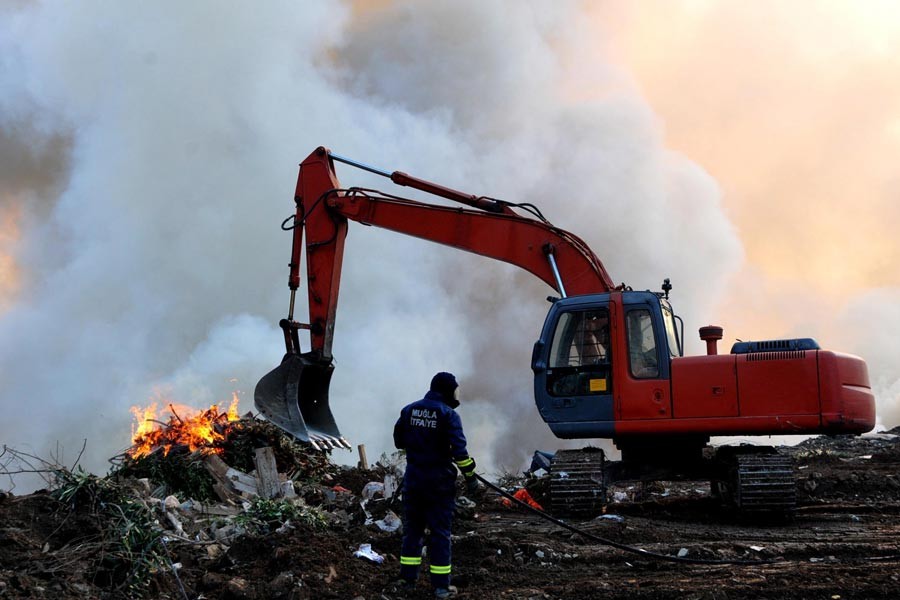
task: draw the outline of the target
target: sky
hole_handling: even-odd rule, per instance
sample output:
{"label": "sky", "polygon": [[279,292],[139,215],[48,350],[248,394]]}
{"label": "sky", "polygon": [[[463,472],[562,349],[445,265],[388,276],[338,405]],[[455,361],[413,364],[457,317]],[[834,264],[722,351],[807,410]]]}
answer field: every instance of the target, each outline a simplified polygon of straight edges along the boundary
{"label": "sky", "polygon": [[[685,318],[689,352],[703,352],[695,329],[712,322],[725,327],[725,340],[815,336],[824,347],[860,355],[868,361],[883,428],[899,424],[900,253],[896,236],[900,89],[895,76],[900,58],[900,15],[891,2],[575,2],[378,1],[239,4],[158,2],[148,6],[7,1],[0,3],[0,339],[1,443],[71,463],[87,439],[83,465],[101,473],[129,444],[131,406],[169,400],[201,408],[239,394],[242,410],[251,410],[253,387],[284,353],[278,322],[287,313],[290,237],[278,227],[291,212],[298,163],[319,145],[389,171],[398,170],[472,193],[537,204],[551,221],[588,241],[616,281],[652,290],[671,277],[675,309]],[[516,268],[375,229],[350,226],[336,326],[331,405],[346,438],[368,446],[370,458],[391,452],[390,432],[400,408],[423,394],[434,371],[453,371],[462,383],[462,415],[473,455],[490,471],[517,470],[534,450],[573,446],[552,437],[534,407],[529,359],[553,290]],[[370,175],[339,166],[341,182],[410,194]]]}

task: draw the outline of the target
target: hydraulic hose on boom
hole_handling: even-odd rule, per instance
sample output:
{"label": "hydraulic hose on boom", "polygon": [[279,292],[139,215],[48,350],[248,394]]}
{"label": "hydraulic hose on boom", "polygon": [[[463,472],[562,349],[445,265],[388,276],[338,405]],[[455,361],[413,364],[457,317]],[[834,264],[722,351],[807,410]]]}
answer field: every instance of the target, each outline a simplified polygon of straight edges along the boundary
{"label": "hydraulic hose on boom", "polygon": [[[320,146],[301,163],[295,195],[296,211],[281,227],[293,231],[289,281],[290,297],[288,316],[280,322],[287,351],[281,364],[260,380],[255,391],[255,406],[265,417],[295,437],[326,449],[351,446],[341,435],[330,409],[328,393],[333,370],[332,343],[348,219],[387,229],[517,265],[546,282],[561,295],[607,292],[616,288],[601,262],[582,239],[549,223],[535,207],[467,194],[396,171],[391,173],[331,153]],[[334,160],[389,178],[395,184],[409,187],[465,205],[468,209],[427,204],[360,188],[343,189],[334,171]],[[310,322],[301,324],[294,319],[296,293],[300,286],[300,260],[305,248]],[[301,353],[299,329],[310,331],[310,350]],[[517,214],[515,207],[528,212],[531,216]]]}

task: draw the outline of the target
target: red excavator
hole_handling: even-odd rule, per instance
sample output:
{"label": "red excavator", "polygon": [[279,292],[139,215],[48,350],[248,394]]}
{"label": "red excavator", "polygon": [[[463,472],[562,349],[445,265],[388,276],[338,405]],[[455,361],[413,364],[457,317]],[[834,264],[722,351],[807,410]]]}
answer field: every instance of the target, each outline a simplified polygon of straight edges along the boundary
{"label": "red excavator", "polygon": [[[289,277],[290,305],[287,318],[280,322],[287,350],[282,364],[261,379],[255,391],[255,406],[265,417],[295,437],[319,448],[350,447],[339,431],[330,410],[328,392],[333,369],[332,342],[348,220],[383,228],[514,264],[539,277],[557,292],[532,353],[535,401],[541,416],[557,437],[573,439],[612,438],[623,458],[611,462],[599,448],[557,451],[551,463],[551,498],[553,513],[574,516],[596,514],[603,506],[606,488],[616,481],[695,479],[711,480],[711,490],[744,513],[789,514],[796,503],[792,461],[770,446],[708,446],[710,436],[798,434],[860,434],[874,428],[875,406],[865,362],[857,357],[823,349],[811,338],[737,342],[728,354],[717,353],[722,327],[700,327],[700,337],[707,343],[707,355],[684,357],[684,326],[669,302],[670,282],[666,278],[661,292],[639,291],[614,283],[601,262],[582,239],[549,223],[537,207],[468,194],[397,172],[391,173],[342,157],[320,146],[302,162],[295,194],[296,212],[281,225],[294,233]],[[438,196],[471,208],[427,204],[364,188],[343,188],[334,173],[336,160],[388,178],[395,183]],[[300,265],[302,250],[306,250],[309,323],[294,321],[295,296],[301,282]],[[309,330],[310,350],[301,352],[298,330]]]}

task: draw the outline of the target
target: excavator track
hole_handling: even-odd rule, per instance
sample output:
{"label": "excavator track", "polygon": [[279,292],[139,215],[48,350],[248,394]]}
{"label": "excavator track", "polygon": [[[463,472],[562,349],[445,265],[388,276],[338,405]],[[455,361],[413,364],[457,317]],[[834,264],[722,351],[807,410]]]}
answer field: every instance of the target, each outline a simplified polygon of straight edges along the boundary
{"label": "excavator track", "polygon": [[604,483],[604,472],[605,456],[603,450],[595,448],[586,448],[581,450],[561,450],[556,453],[551,463],[550,493],[552,515],[559,517],[581,517],[590,518],[599,515],[606,500],[606,487]]}
{"label": "excavator track", "polygon": [[772,453],[749,453],[734,455],[731,486],[734,504],[741,515],[771,517],[791,517],[796,507],[796,488],[793,463],[790,457]]}

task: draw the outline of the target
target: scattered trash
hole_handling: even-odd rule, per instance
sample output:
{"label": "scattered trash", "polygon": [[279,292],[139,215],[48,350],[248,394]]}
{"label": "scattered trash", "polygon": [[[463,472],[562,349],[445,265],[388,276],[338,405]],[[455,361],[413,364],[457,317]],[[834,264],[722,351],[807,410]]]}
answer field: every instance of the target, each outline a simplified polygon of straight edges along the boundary
{"label": "scattered trash", "polygon": [[388,532],[393,532],[398,530],[402,525],[401,519],[392,511],[388,510],[383,519],[374,521],[374,524],[383,531]]}
{"label": "scattered trash", "polygon": [[765,547],[761,546],[752,545],[748,547],[755,552],[759,552],[763,550],[764,548]]}
{"label": "scattered trash", "polygon": [[282,525],[274,531],[279,534],[284,534],[294,529],[294,527],[288,518]]}
{"label": "scattered trash", "polygon": [[458,496],[455,501],[456,505],[463,508],[473,508],[477,506],[476,503],[465,496]]}
{"label": "scattered trash", "polygon": [[[514,498],[529,505],[531,507],[543,511],[543,507],[532,497],[526,489],[522,488],[513,493]],[[503,498],[502,504],[507,507],[512,507],[513,502],[507,498]]]}
{"label": "scattered trash", "polygon": [[360,545],[358,550],[354,552],[354,557],[364,558],[377,564],[383,563],[384,557],[380,555],[371,548],[371,544],[365,543]]}
{"label": "scattered trash", "polygon": [[363,487],[361,496],[366,500],[371,500],[377,494],[381,494],[384,498],[384,484],[381,482],[369,482]]}
{"label": "scattered trash", "polygon": [[390,474],[386,474],[384,478],[383,485],[383,494],[385,499],[390,499],[398,489],[396,479],[396,477]]}
{"label": "scattered trash", "polygon": [[535,552],[535,556],[542,559],[545,557],[545,553],[541,550],[538,550]]}
{"label": "scattered trash", "polygon": [[331,584],[337,576],[336,568],[332,565],[329,565],[329,573],[324,579],[325,583]]}
{"label": "scattered trash", "polygon": [[677,557],[682,558],[686,557],[687,556],[689,552],[687,548],[682,548],[677,552]]}
{"label": "scattered trash", "polygon": [[616,514],[605,514],[597,517],[597,519],[607,520],[621,523],[625,521],[624,517]]}
{"label": "scattered trash", "polygon": [[536,472],[542,469],[545,473],[550,471],[551,466],[551,462],[554,456],[554,454],[542,451],[535,451],[533,455],[531,464],[527,472],[537,476]]}
{"label": "scattered trash", "polygon": [[628,496],[626,492],[622,491],[615,491],[613,494],[613,500],[617,502],[623,502],[628,500]]}
{"label": "scattered trash", "polygon": [[348,489],[340,485],[336,485],[331,488],[334,492],[343,493],[353,493]]}

